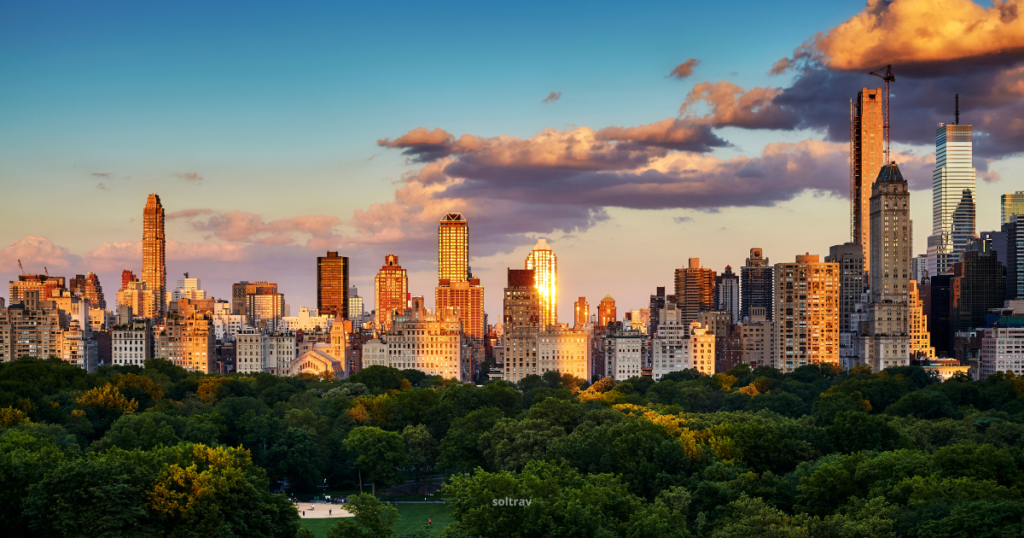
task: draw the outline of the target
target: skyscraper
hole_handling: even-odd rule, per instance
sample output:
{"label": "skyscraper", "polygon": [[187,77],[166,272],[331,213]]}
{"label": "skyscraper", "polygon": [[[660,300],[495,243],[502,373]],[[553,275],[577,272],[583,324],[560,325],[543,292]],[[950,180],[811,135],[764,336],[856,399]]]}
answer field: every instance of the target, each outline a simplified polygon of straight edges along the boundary
{"label": "skyscraper", "polygon": [[869,227],[871,186],[883,164],[883,96],[881,88],[870,89],[862,88],[857,95],[856,101],[851,102],[850,116],[851,156],[850,170],[851,180],[851,241],[862,246],[864,270],[868,270],[870,262],[870,231]]}
{"label": "skyscraper", "polygon": [[953,336],[960,331],[970,331],[986,326],[986,316],[990,309],[1003,307],[1006,289],[1002,265],[989,244],[984,241],[973,241],[963,254],[962,259],[952,267],[953,277],[950,284],[950,331]]}
{"label": "skyscraper", "polygon": [[542,326],[557,324],[557,258],[544,239],[540,238],[533,250],[528,255],[525,262],[525,269],[534,271],[534,281],[540,298]]}
{"label": "skyscraper", "polygon": [[503,311],[505,360],[504,367],[504,379],[508,381],[518,381],[527,375],[537,374],[537,338],[543,324],[540,298],[535,283],[533,270],[522,270],[508,269],[508,283],[504,290]]}
{"label": "skyscraper", "polygon": [[[1007,285],[1006,300],[1017,300],[1024,299],[1024,214],[1014,214],[1002,228],[1006,235],[1006,259]],[[1001,246],[995,246],[996,250]]]}
{"label": "skyscraper", "polygon": [[60,292],[65,290],[65,277],[44,275],[26,275],[24,274],[19,276],[17,281],[9,281],[9,296],[10,306],[22,303],[27,293],[31,291],[38,291],[37,301],[45,301],[52,297],[55,292]]}
{"label": "skyscraper", "polygon": [[349,258],[338,256],[338,252],[327,252],[326,257],[317,257],[317,308],[320,315],[326,314],[335,317],[340,316],[344,319],[348,319]]}
{"label": "skyscraper", "polygon": [[375,278],[375,320],[378,330],[385,331],[390,328],[395,310],[400,315],[404,312],[408,298],[408,279],[406,271],[399,264],[398,256],[393,254],[387,254],[384,264],[378,272]]}
{"label": "skyscraper", "polygon": [[1013,194],[1005,194],[1001,195],[1001,224],[1009,223],[1012,215],[1024,215],[1024,191],[1017,191]]}
{"label": "skyscraper", "polygon": [[[960,254],[967,246],[957,238],[973,237],[973,202],[976,185],[976,174],[972,162],[972,125],[939,124],[936,133],[936,165],[933,174],[933,219],[932,234],[928,239],[928,273],[933,276],[947,272],[952,264],[959,261]],[[954,224],[954,214],[959,211],[960,226]],[[971,215],[970,229],[966,229],[968,211]],[[964,195],[969,190],[969,196]]]}
{"label": "skyscraper", "polygon": [[156,317],[161,318],[167,313],[166,294],[166,273],[164,209],[157,194],[150,194],[144,210],[143,253],[142,282],[146,283],[146,289],[153,292],[156,303]]}
{"label": "skyscraper", "polygon": [[362,297],[359,296],[358,289],[354,286],[349,286],[347,297],[348,299],[348,314],[347,319],[352,320],[356,327],[361,328],[362,326],[364,314],[364,306]]}
{"label": "skyscraper", "polygon": [[968,189],[964,189],[960,200],[952,214],[952,232],[950,235],[952,241],[953,251],[957,256],[957,261],[959,261],[960,254],[966,250],[969,242],[973,239],[977,237],[976,230],[976,208],[971,191]]}
{"label": "skyscraper", "polygon": [[774,313],[773,304],[773,291],[774,273],[773,269],[769,264],[769,259],[763,256],[762,248],[750,248],[750,254],[741,270],[741,302],[740,319],[751,317],[751,308],[765,308],[766,320],[771,320]]}
{"label": "skyscraper", "polygon": [[837,263],[820,262],[817,255],[797,255],[794,263],[779,263],[775,265],[775,313],[773,366],[786,373],[802,366],[819,363],[828,364],[839,364],[839,267]]}
{"label": "skyscraper", "polygon": [[80,295],[84,298],[89,300],[92,308],[106,309],[106,303],[101,285],[99,281],[98,276],[91,272],[86,275],[78,275],[70,281],[70,291],[74,294]]}
{"label": "skyscraper", "polygon": [[285,299],[283,294],[278,292],[277,284],[265,281],[259,281],[247,284],[245,298],[245,308],[246,322],[248,326],[265,328],[269,331],[275,331],[279,329],[281,324],[281,318],[285,316]]}
{"label": "skyscraper", "polygon": [[733,323],[740,321],[740,283],[739,276],[732,272],[731,266],[727,265],[724,272],[715,278],[714,298],[715,310],[726,312],[730,313]]}
{"label": "skyscraper", "polygon": [[[854,352],[857,362],[868,365],[876,372],[892,367],[909,365],[911,349],[910,334],[910,291],[912,248],[912,227],[909,216],[910,210],[909,185],[894,162],[883,166],[872,188],[870,224],[871,228],[871,260],[869,274],[869,301],[866,307],[866,321],[855,340]],[[917,300],[915,287],[914,305]]]}
{"label": "skyscraper", "polygon": [[574,329],[580,330],[590,322],[590,316],[589,305],[584,297],[579,297],[577,301],[574,304]]}
{"label": "skyscraper", "polygon": [[138,281],[138,277],[131,271],[126,269],[122,271],[122,281],[121,290],[127,289],[129,283]]}
{"label": "skyscraper", "polygon": [[482,344],[485,333],[484,316],[484,290],[478,278],[473,278],[468,281],[456,282],[452,283],[447,280],[441,280],[435,290],[435,309],[437,314],[446,316],[457,313],[462,323],[465,335],[471,339],[476,350]]}
{"label": "skyscraper", "polygon": [[689,258],[688,267],[675,270],[675,301],[681,311],[681,322],[684,327],[688,327],[691,322],[698,320],[698,314],[703,311],[709,311],[714,309],[715,271],[701,267],[699,258]]}
{"label": "skyscraper", "polygon": [[865,273],[863,263],[863,251],[860,244],[849,242],[843,244],[830,247],[830,252],[824,261],[838,264],[840,275],[840,298],[839,302],[840,312],[840,361],[844,368],[850,368],[856,361],[853,338],[857,336],[857,329],[852,323],[864,290],[864,283]]}
{"label": "skyscraper", "polygon": [[438,258],[439,262],[438,271],[438,280],[447,280],[451,282],[463,282],[468,280],[469,276],[468,262],[469,258],[468,249],[469,242],[468,223],[461,213],[451,212],[445,214],[440,221],[438,232]]}

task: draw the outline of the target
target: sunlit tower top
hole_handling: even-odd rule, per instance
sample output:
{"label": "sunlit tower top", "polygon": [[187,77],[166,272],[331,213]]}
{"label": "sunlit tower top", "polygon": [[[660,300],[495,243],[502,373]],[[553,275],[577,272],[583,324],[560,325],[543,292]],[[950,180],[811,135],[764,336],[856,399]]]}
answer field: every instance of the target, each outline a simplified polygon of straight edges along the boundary
{"label": "sunlit tower top", "polygon": [[535,280],[535,286],[539,293],[541,306],[541,321],[543,325],[552,325],[557,324],[557,258],[547,243],[545,239],[541,238],[526,259],[526,269],[534,270]]}
{"label": "sunlit tower top", "polygon": [[438,281],[448,279],[451,283],[469,281],[468,254],[468,223],[461,213],[449,212],[444,215],[440,221],[438,237],[439,243],[439,266]]}
{"label": "sunlit tower top", "polygon": [[851,242],[861,245],[864,263],[863,270],[868,270],[870,261],[870,208],[869,201],[872,194],[872,184],[883,165],[884,145],[883,96],[881,88],[862,88],[857,95],[856,101],[851,101],[850,118],[851,139],[850,188],[851,212]]}
{"label": "sunlit tower top", "polygon": [[146,284],[146,288],[154,292],[156,305],[156,314],[158,318],[163,318],[167,311],[166,302],[166,293],[165,220],[164,209],[157,194],[150,194],[144,211],[143,254],[142,281]]}

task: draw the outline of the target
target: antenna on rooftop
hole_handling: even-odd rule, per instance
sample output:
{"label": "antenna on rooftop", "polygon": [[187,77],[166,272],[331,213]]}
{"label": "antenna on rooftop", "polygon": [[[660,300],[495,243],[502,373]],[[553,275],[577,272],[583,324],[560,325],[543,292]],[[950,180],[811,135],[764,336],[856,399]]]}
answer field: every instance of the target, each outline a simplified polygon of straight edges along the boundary
{"label": "antenna on rooftop", "polygon": [[955,96],[955,124],[959,126],[959,97],[957,93]]}

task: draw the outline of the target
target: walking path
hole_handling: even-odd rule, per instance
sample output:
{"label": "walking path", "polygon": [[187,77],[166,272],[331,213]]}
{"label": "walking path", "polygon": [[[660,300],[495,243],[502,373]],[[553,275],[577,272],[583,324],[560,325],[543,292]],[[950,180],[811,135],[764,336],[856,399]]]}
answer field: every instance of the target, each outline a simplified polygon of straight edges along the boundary
{"label": "walking path", "polygon": [[[305,519],[322,518],[330,518],[353,517],[353,514],[344,509],[342,504],[332,504],[320,502],[308,503],[310,502],[304,502],[295,504],[300,516]],[[311,509],[311,506],[316,508]]]}

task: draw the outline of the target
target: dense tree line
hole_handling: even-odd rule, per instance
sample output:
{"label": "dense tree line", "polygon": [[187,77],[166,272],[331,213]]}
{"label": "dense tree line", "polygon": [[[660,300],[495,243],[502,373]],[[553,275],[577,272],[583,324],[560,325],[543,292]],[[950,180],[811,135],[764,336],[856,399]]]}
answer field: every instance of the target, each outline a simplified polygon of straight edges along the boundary
{"label": "dense tree line", "polygon": [[[447,478],[442,492],[457,522],[444,531],[448,536],[711,537],[751,536],[864,538],[868,537],[1024,536],[1024,379],[1000,374],[978,383],[962,377],[940,382],[918,367],[893,368],[879,374],[807,366],[785,375],[773,369],[740,367],[709,377],[691,370],[669,374],[657,383],[650,379],[584,381],[551,373],[512,385],[497,380],[480,387],[383,367],[370,367],[345,380],[189,374],[165,361],[151,360],[143,367],[102,367],[93,375],[58,360],[23,359],[0,365],[0,522],[16,536],[297,536],[295,508],[273,491],[312,492],[325,481],[333,488],[367,488],[351,505],[357,516],[332,529],[332,538],[389,535],[396,513],[370,495],[407,481],[418,484],[439,476]],[[498,499],[529,500],[526,504],[497,504]]]}

